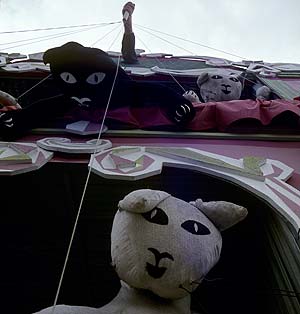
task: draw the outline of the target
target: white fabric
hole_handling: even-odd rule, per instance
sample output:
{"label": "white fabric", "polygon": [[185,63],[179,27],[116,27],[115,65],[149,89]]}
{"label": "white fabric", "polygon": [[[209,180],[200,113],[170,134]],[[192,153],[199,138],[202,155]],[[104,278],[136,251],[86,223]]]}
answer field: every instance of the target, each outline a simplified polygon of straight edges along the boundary
{"label": "white fabric", "polygon": [[[220,256],[222,241],[221,235],[216,226],[224,230],[246,217],[247,210],[235,204],[224,202],[202,202],[200,198],[191,204],[176,198],[165,192],[145,189],[135,191],[127,195],[119,204],[119,208],[114,219],[111,237],[111,248],[112,262],[121,280],[121,288],[117,296],[108,304],[98,309],[88,307],[60,305],[56,307],[54,314],[159,314],[163,313],[174,314],[190,314],[190,294],[199,284],[212,267],[216,264]],[[52,307],[40,311],[35,314],[52,314]]]}
{"label": "white fabric", "polygon": [[[112,261],[120,278],[126,282],[131,286],[136,288],[147,289],[162,297],[176,299],[187,295],[187,291],[192,291],[199,285],[193,282],[195,281],[199,282],[217,262],[219,258],[221,249],[222,241],[220,233],[208,218],[196,208],[188,203],[171,196],[158,203],[157,208],[161,209],[169,217],[168,225],[161,225],[147,221],[141,214],[134,213],[127,211],[118,211],[115,217],[112,230],[111,247]],[[161,278],[153,278],[146,270],[147,263],[152,265],[156,265],[156,260],[154,255],[148,248],[153,248],[159,252],[170,254],[174,259],[173,261],[168,258],[164,258],[159,261],[158,267],[164,267],[167,269]],[[210,235],[198,235],[192,234],[183,228],[182,224],[188,220],[198,222],[207,227],[210,231]],[[159,199],[161,191],[153,191],[150,200]],[[139,212],[142,212],[140,205],[140,198],[130,198],[134,201],[137,201],[139,208]],[[134,207],[133,203],[130,207]]]}

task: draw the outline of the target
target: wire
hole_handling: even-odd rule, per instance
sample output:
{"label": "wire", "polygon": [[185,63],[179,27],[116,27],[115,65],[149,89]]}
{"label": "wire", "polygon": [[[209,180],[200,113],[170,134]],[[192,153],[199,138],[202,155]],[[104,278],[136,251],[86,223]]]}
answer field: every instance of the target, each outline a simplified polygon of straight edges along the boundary
{"label": "wire", "polygon": [[[168,72],[168,73],[179,87],[184,91],[182,92],[186,92],[185,88],[181,85],[177,79],[171,74],[173,73]],[[151,51],[143,41],[136,35],[138,40],[145,46],[145,48],[151,52]],[[162,62],[157,58],[155,58],[158,63],[163,67],[161,68],[165,68]]]}
{"label": "wire", "polygon": [[[143,26],[138,25],[138,29],[139,29],[149,34],[166,42],[189,53],[193,55],[197,55],[196,54],[190,51],[167,40],[163,39],[163,38],[152,33],[147,31],[143,30]],[[179,37],[178,36],[174,36],[163,32],[157,31],[158,32],[175,38],[190,42],[194,43],[196,43]],[[257,83],[253,81],[252,80],[247,78],[244,75],[243,77],[243,81],[242,83],[244,87],[244,81],[247,81],[253,84]],[[169,73],[170,75],[179,86],[185,91],[184,89],[176,79],[171,73]],[[136,35],[136,36],[146,48],[148,50],[151,52],[151,51],[141,39]],[[210,49],[216,50],[220,52],[226,53],[226,52],[224,51],[212,48]],[[241,58],[245,60],[245,58],[235,55],[232,54],[231,55]],[[161,64],[162,66],[162,63],[156,57],[157,62]],[[230,54],[231,53],[227,53],[228,54]]]}
{"label": "wire", "polygon": [[[225,51],[220,49],[214,48],[210,46],[206,45],[190,40],[177,36],[169,34],[165,32],[159,31],[152,28],[147,27],[137,24],[133,24],[136,26],[145,31],[148,30],[147,32],[152,35],[157,37],[169,43],[190,53],[192,53],[190,51],[182,47],[176,45],[154,34],[149,32],[150,31],[158,33],[174,38],[198,45],[219,52],[246,60],[247,58],[231,53]],[[27,29],[12,31],[6,31],[0,32],[0,35],[3,34],[24,33],[27,32],[45,31],[61,29],[78,28],[93,26],[104,26],[108,25],[117,24],[121,22],[119,21],[114,21],[116,22],[100,23],[85,24],[77,25],[73,25],[65,26],[53,27],[41,28],[31,29]]]}
{"label": "wire", "polygon": [[[75,32],[79,32],[77,31],[69,31],[65,32],[59,33],[47,35],[31,38],[25,39],[9,42],[4,43],[0,43],[0,46],[12,44],[34,40],[44,38],[46,38],[58,35],[71,34]],[[98,28],[98,26],[94,27],[92,27],[87,30],[90,30],[96,28]],[[86,30],[81,30],[84,31]]]}
{"label": "wire", "polygon": [[[188,52],[189,53],[193,55],[197,55],[196,54],[186,49],[171,42],[163,38],[152,33],[142,29],[140,25],[138,25],[138,29],[139,29],[149,34],[166,42],[176,47]],[[168,73],[173,79],[182,89],[185,93],[186,90],[183,87],[176,79],[171,73]],[[137,39],[145,46],[145,48],[151,52],[151,51],[141,39],[136,35]],[[245,77],[243,77],[243,80],[249,81],[249,82],[254,84],[256,83]],[[161,65],[163,65],[158,58],[156,58],[157,62]],[[169,35],[170,36],[181,39],[187,41],[187,40],[180,38],[176,36]],[[168,35],[168,34],[161,32],[159,32],[167,35]],[[164,65],[163,68],[165,68]],[[241,56],[240,58],[242,58]],[[244,86],[244,83],[243,84]]]}
{"label": "wire", "polygon": [[112,30],[107,33],[103,36],[96,40],[91,46],[92,47],[96,46],[95,45],[106,37],[118,28],[120,25],[117,26]]}
{"label": "wire", "polygon": [[120,29],[118,33],[108,48],[108,52],[110,50],[120,35],[122,29]]}
{"label": "wire", "polygon": [[44,31],[60,29],[75,28],[85,27],[94,26],[108,25],[120,23],[120,21],[115,21],[117,22],[101,23],[88,24],[76,25],[65,26],[55,27],[42,28],[32,29],[20,30],[12,31],[8,31],[0,32],[0,35],[3,34],[22,33],[27,32],[31,32]]}
{"label": "wire", "polygon": [[163,38],[148,31],[144,29],[141,26],[137,25],[137,28],[155,37],[160,39],[161,40],[166,42],[173,46],[174,46],[187,52],[190,54],[195,55],[194,53],[188,50],[181,46],[175,44]]}
{"label": "wire", "polygon": [[40,40],[34,41],[33,41],[29,43],[17,45],[4,48],[2,48],[0,49],[6,50],[22,46],[24,46],[37,43],[39,42],[46,41],[50,39],[55,39],[57,38],[66,36],[75,34],[80,33],[91,30],[92,29],[98,28],[100,26],[97,26],[93,27],[86,29],[74,31],[68,33],[56,35],[55,33],[51,38],[48,38],[52,35],[46,36],[48,37]]}
{"label": "wire", "polygon": [[206,45],[193,41],[177,36],[173,35],[160,31],[147,27],[137,24],[133,24],[135,25],[142,28],[156,32],[162,34],[169,36],[173,38],[179,39],[184,41],[187,42],[195,44],[203,47],[206,48],[223,53],[229,55],[240,58],[240,59],[244,60],[248,60],[249,59],[232,53],[230,53],[220,49],[214,48],[210,46]]}

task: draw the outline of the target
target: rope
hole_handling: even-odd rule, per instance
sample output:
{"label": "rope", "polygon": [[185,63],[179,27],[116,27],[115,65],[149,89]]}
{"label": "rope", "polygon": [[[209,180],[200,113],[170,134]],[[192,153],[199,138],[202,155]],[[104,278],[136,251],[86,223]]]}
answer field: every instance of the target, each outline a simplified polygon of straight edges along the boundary
{"label": "rope", "polygon": [[[51,314],[55,314],[54,313],[59,295],[66,268],[70,253],[78,223],[79,218],[81,213],[83,201],[84,201],[87,188],[88,185],[91,172],[93,163],[95,158],[96,148],[95,148],[94,152],[91,157],[90,165],[88,173],[80,203],[77,213],[71,236],[66,256],[61,274],[56,294],[52,309]],[[99,143],[102,132],[107,114],[112,95],[115,86],[116,80],[118,73],[120,61],[120,57],[119,55],[118,59],[116,71],[113,82],[109,97],[101,124],[100,130],[98,134],[97,140],[97,144]]]}
{"label": "rope", "polygon": [[21,94],[20,96],[16,98],[17,101],[32,90],[39,85],[49,78],[52,74],[50,73],[49,75],[44,78],[36,84]]}

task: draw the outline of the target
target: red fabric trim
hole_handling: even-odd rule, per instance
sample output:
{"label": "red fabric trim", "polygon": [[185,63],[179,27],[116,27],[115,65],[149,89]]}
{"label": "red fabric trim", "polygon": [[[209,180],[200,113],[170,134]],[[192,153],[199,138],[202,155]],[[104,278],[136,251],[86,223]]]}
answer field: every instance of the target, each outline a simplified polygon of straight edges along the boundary
{"label": "red fabric trim", "polygon": [[[187,129],[195,131],[199,131],[211,129],[216,129],[222,132],[232,123],[242,119],[249,118],[259,120],[264,125],[269,125],[273,118],[286,111],[291,111],[300,117],[300,101],[294,100],[286,100],[278,99],[269,101],[253,100],[238,100],[222,102],[198,103],[193,104],[196,110],[196,117],[188,124]],[[135,128],[144,128],[162,126],[170,126],[174,125],[165,115],[163,111],[158,107],[137,108],[135,107],[124,107],[108,111],[107,118],[125,123]],[[91,112],[80,110],[79,108],[72,112],[72,116],[78,120],[89,120],[93,122],[99,122],[103,114],[103,110],[95,110]]]}

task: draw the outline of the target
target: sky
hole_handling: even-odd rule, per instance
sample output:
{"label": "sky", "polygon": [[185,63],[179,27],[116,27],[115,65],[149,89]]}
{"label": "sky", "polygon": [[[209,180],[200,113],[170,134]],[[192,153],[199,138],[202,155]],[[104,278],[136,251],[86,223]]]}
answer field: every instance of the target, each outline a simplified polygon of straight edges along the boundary
{"label": "sky", "polygon": [[[266,62],[277,62],[300,63],[300,24],[299,20],[300,0],[187,0],[183,1],[173,0],[136,0],[133,21],[136,38],[136,48],[144,49],[148,53],[166,52],[175,55],[194,55],[218,57],[234,61],[249,60],[262,60]],[[122,21],[121,10],[126,1],[113,0],[0,0],[0,52],[17,52],[26,54],[44,51],[49,48],[61,45],[69,41],[76,41],[86,46],[93,46],[106,51],[120,51],[123,31],[122,23],[106,24]],[[47,28],[96,24],[105,23],[99,26],[57,29],[53,30],[4,34],[3,32]],[[33,39],[38,42],[31,44],[24,40]],[[52,38],[59,34],[59,38]],[[48,36],[46,41],[44,36]]]}

